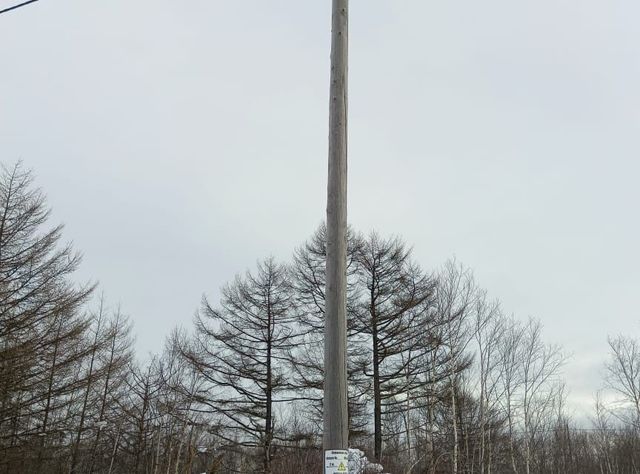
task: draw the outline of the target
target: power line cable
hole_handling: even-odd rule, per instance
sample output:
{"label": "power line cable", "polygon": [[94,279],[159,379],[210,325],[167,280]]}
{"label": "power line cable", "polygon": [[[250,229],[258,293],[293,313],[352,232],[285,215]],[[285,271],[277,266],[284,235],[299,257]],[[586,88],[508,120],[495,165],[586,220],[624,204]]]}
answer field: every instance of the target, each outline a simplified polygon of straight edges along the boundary
{"label": "power line cable", "polygon": [[24,2],[2,10],[0,10],[0,14],[8,12],[27,5],[35,2],[39,0],[29,0]]}

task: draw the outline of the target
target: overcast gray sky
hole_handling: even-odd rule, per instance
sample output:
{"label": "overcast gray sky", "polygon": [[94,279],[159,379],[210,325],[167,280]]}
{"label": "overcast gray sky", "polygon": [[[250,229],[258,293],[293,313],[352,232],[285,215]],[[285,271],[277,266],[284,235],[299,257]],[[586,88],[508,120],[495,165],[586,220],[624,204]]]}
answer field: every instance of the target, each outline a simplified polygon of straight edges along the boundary
{"label": "overcast gray sky", "polygon": [[[330,1],[311,0],[154,0],[43,0],[0,17],[0,161],[7,163],[20,159],[34,171],[54,210],[53,221],[66,223],[65,237],[85,254],[80,278],[99,280],[108,300],[133,317],[140,352],[160,350],[164,338],[176,324],[188,326],[204,292],[215,298],[221,285],[270,253],[284,260],[322,221],[325,208]],[[414,246],[416,257],[428,271],[453,256],[474,269],[479,283],[521,319],[534,315],[544,321],[546,341],[562,343],[574,355],[566,370],[572,404],[590,403],[600,383],[608,333],[640,336],[637,295],[640,282],[639,161],[640,141],[640,3],[629,0],[477,1],[353,0],[351,6],[349,220],[359,230],[401,235]]]}

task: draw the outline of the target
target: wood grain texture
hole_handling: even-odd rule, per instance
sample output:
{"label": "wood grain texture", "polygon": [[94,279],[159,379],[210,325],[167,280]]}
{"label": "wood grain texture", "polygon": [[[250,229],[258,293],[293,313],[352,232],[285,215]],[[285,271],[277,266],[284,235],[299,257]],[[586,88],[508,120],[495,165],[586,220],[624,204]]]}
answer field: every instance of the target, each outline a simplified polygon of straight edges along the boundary
{"label": "wood grain texture", "polygon": [[325,329],[325,369],[323,421],[324,427],[323,441],[324,449],[348,449],[347,387],[346,365],[346,260],[347,240],[346,236],[347,222],[347,124],[348,32],[348,0],[333,0],[332,13],[329,139],[327,204],[327,243]]}

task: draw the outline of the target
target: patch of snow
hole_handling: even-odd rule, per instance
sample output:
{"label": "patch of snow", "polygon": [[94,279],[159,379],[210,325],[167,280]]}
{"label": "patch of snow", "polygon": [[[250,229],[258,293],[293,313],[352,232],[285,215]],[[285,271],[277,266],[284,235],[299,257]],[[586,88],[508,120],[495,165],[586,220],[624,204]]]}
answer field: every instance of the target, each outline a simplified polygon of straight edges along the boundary
{"label": "patch of snow", "polygon": [[348,470],[349,474],[382,474],[384,470],[380,464],[369,462],[364,452],[358,449],[349,449],[348,462]]}

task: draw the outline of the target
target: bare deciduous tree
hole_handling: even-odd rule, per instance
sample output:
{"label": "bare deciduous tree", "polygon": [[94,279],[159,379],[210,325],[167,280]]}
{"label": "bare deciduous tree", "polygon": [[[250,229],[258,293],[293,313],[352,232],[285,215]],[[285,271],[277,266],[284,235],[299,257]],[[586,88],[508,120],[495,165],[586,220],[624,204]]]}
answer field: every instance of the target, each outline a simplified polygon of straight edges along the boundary
{"label": "bare deciduous tree", "polygon": [[256,274],[247,273],[244,278],[239,277],[231,284],[224,287],[221,309],[215,309],[205,300],[202,311],[196,318],[197,337],[187,355],[202,378],[208,382],[208,392],[199,399],[208,405],[220,419],[225,430],[221,435],[227,442],[244,446],[254,446],[260,449],[262,460],[262,472],[270,474],[274,448],[275,405],[292,399],[285,394],[291,387],[288,376],[285,371],[288,355],[295,344],[292,320],[295,313],[288,270],[271,258],[259,263]]}
{"label": "bare deciduous tree", "polygon": [[[33,175],[19,164],[11,168],[2,167],[0,174],[0,461],[7,470],[20,469],[31,463],[37,468],[47,459],[46,448],[60,442],[65,435],[69,403],[73,400],[73,391],[78,383],[73,366],[83,354],[81,341],[87,326],[80,309],[92,291],[92,286],[79,287],[72,282],[71,276],[80,263],[80,256],[68,245],[60,245],[62,226],[47,227],[49,214],[43,193],[33,186]],[[35,460],[30,452],[22,452],[22,446],[34,445],[39,447]]]}
{"label": "bare deciduous tree", "polygon": [[619,336],[615,338],[609,338],[608,342],[611,352],[611,360],[605,365],[607,376],[606,381],[608,386],[615,391],[618,395],[622,397],[622,403],[626,408],[630,407],[631,417],[630,422],[634,424],[637,429],[640,429],[640,343],[636,340],[630,337],[624,336]]}
{"label": "bare deciduous tree", "polygon": [[366,373],[372,380],[374,424],[374,458],[379,462],[382,456],[383,430],[382,424],[384,412],[401,410],[402,403],[409,391],[418,386],[419,377],[425,370],[420,358],[424,348],[420,345],[428,320],[433,317],[435,284],[411,259],[411,252],[400,239],[383,240],[373,232],[365,241],[357,254],[359,279],[362,289],[357,321],[357,330],[369,338],[370,357]]}

